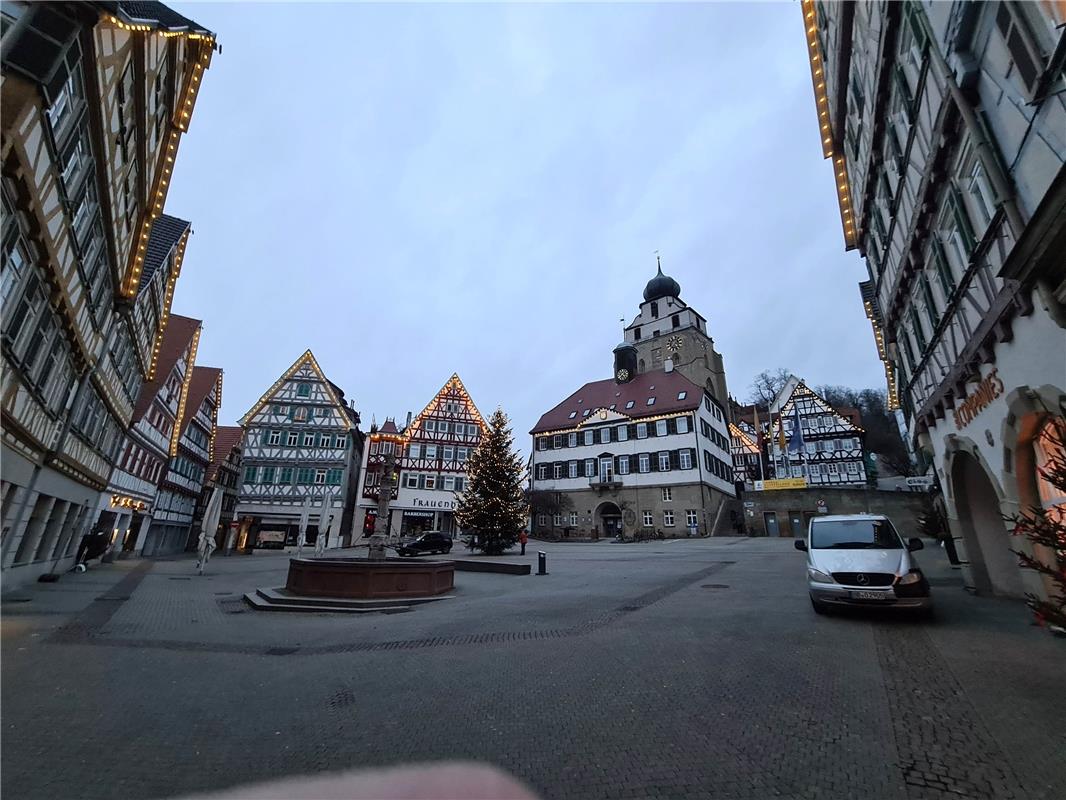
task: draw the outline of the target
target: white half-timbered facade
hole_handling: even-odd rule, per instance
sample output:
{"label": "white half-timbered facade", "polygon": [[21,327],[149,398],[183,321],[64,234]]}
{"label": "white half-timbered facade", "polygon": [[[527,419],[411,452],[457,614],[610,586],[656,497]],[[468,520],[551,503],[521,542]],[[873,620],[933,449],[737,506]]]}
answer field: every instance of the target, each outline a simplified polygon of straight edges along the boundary
{"label": "white half-timbered facade", "polygon": [[118,2],[2,4],[2,131],[3,269],[3,381],[0,399],[3,415],[2,564],[8,586],[69,565],[81,539],[96,519],[100,494],[105,492],[143,381],[150,373],[151,354],[163,331],[170,294],[165,294],[159,312],[139,322],[135,306],[154,223],[162,214],[181,136],[188,128],[197,91],[216,47],[214,34],[159,3]]}
{"label": "white half-timbered facade", "polygon": [[[350,541],[354,499],[363,452],[363,434],[358,428],[360,416],[345,400],[344,392],[326,377],[309,349],[274,383],[240,422],[245,431],[242,453],[242,470],[236,514],[241,519],[241,533],[251,544],[314,543],[320,534],[327,535],[326,547],[346,546]],[[324,493],[331,496],[331,515],[323,522],[320,509]]]}
{"label": "white half-timbered facade", "polygon": [[429,530],[458,533],[453,516],[457,495],[466,487],[466,462],[486,429],[485,422],[458,375],[454,374],[416,417],[399,430],[390,417],[379,429],[372,428],[367,446],[359,491],[357,523],[365,536],[370,536],[375,528],[382,475],[389,455],[394,457],[396,476],[385,534],[393,536],[410,535]]}
{"label": "white half-timbered facade", "polygon": [[[864,486],[866,482],[864,451],[864,430],[850,419],[839,412],[800,380],[792,375],[771,406],[774,421],[766,436],[769,462],[774,465],[776,478],[806,478],[808,486]],[[779,444],[782,440],[787,443],[783,450]]]}
{"label": "white half-timbered facade", "polygon": [[751,426],[743,422],[731,423],[729,427],[731,451],[735,481],[744,483],[746,489],[752,489],[755,480],[763,480],[763,472],[760,468],[760,450],[757,443],[760,438]]}

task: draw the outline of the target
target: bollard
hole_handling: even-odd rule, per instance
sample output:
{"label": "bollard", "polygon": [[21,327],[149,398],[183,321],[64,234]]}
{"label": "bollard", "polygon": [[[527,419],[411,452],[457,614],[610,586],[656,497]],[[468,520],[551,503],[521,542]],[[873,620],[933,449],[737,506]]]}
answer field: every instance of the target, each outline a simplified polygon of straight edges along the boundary
{"label": "bollard", "polygon": [[546,568],[546,553],[543,551],[538,551],[538,575],[544,575],[548,574]]}

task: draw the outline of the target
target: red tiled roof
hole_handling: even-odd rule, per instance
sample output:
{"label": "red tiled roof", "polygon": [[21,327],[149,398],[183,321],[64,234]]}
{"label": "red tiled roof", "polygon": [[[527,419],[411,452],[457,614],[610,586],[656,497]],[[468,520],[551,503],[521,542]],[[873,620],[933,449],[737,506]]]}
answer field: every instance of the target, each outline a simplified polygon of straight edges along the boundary
{"label": "red tiled roof", "polygon": [[[575,427],[585,419],[585,411],[612,407],[618,413],[634,418],[659,415],[698,408],[702,400],[703,392],[701,388],[676,371],[668,372],[659,370],[638,374],[631,382],[620,384],[611,379],[588,383],[541,417],[530,433],[534,433]],[[646,403],[652,396],[656,402],[650,406]],[[633,406],[627,410],[626,405],[633,400]],[[678,399],[681,392],[685,393],[684,399]]]}
{"label": "red tiled roof", "polygon": [[132,419],[134,423],[140,420],[151,406],[153,400],[169,378],[176,363],[189,346],[196,332],[202,325],[202,321],[174,314],[170,314],[156,361],[155,377],[143,385],[136,403]]}
{"label": "red tiled roof", "polygon": [[191,375],[189,388],[179,432],[179,436],[183,434],[187,428],[189,423],[196,414],[204,400],[210,394],[222,372],[221,368],[195,366]]}
{"label": "red tiled roof", "polygon": [[241,443],[244,433],[243,428],[236,426],[217,426],[212,448],[210,466],[208,472],[208,480],[214,480],[220,464],[228,458],[233,449]]}
{"label": "red tiled roof", "polygon": [[386,434],[398,434],[399,432],[394,421],[391,418],[386,420],[379,430],[379,433]]}

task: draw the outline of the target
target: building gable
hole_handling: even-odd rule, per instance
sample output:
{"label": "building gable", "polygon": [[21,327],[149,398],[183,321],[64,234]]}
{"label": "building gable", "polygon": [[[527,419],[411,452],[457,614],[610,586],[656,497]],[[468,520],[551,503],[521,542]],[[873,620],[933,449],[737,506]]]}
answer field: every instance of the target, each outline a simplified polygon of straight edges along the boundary
{"label": "building gable", "polygon": [[[240,420],[240,425],[247,427],[280,422],[278,414],[272,408],[277,405],[285,406],[291,409],[280,416],[288,418],[293,407],[305,405],[319,406],[319,412],[315,420],[320,424],[342,427],[349,431],[354,423],[344,407],[343,394],[326,378],[311,351],[307,349],[259,399],[256,403]],[[323,407],[330,409],[328,416],[320,413]]]}

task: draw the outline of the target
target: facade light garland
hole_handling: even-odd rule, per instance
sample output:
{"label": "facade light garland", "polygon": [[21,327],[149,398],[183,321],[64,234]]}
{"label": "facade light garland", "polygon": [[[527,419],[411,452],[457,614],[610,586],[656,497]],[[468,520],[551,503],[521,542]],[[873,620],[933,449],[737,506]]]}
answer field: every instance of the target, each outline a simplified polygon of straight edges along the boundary
{"label": "facade light garland", "polygon": [[182,429],[182,420],[183,420],[194,368],[201,328],[198,326],[195,330],[189,350],[189,355],[178,406],[169,451],[170,458],[176,457]]}
{"label": "facade light garland", "polygon": [[[333,391],[330,383],[322,371],[310,349],[307,349],[290,367],[259,399],[253,406],[239,421],[240,426],[246,426],[283,384],[291,378],[302,365],[309,363],[323,384],[329,397],[336,406],[343,406]],[[342,413],[342,420],[346,431],[351,431],[352,425],[346,413]]]}
{"label": "facade light garland", "polygon": [[893,411],[899,409],[900,405],[894,365],[888,355],[883,332],[878,322],[872,303],[868,300],[864,300],[864,310],[871,322],[879,357],[884,366],[887,386],[887,404],[888,410]]}
{"label": "facade light garland", "polygon": [[817,13],[814,0],[801,0],[801,9],[804,16],[811,72],[824,158],[833,160],[835,178],[846,250],[854,249],[858,244],[849,187],[846,161],[842,150],[834,140],[826,81],[825,62],[818,37]]}
{"label": "facade light garland", "polygon": [[[644,423],[687,416],[698,409],[694,408],[687,411],[676,412],[651,416],[630,416],[618,411],[613,411],[628,420],[625,424]],[[588,418],[584,419],[575,426],[534,433],[534,437],[545,437],[560,434],[580,431],[586,422],[592,420],[594,414],[600,410],[612,411],[608,408],[602,407],[591,409]],[[603,425],[614,424],[620,424],[618,420],[597,420],[598,423]]]}
{"label": "facade light garland", "polygon": [[160,35],[165,38],[183,37],[195,43],[197,51],[190,55],[192,67],[182,89],[181,96],[172,120],[173,129],[168,137],[167,148],[160,156],[160,166],[156,170],[156,181],[150,192],[149,210],[142,219],[139,238],[131,256],[122,291],[127,298],[135,296],[139,282],[152,223],[162,212],[166,197],[180,133],[187,131],[200,81],[202,70],[209,67],[211,55],[216,45],[215,37],[211,34],[184,30],[164,30],[158,27],[159,23],[147,24],[141,21],[127,22],[112,14],[105,14],[101,16],[105,22],[127,31]]}
{"label": "facade light garland", "polygon": [[179,241],[175,258],[174,267],[168,280],[164,295],[164,301],[161,315],[153,346],[147,380],[152,380],[155,374],[158,357],[168,321],[176,282],[179,276],[186,246],[190,230],[187,228]]}

